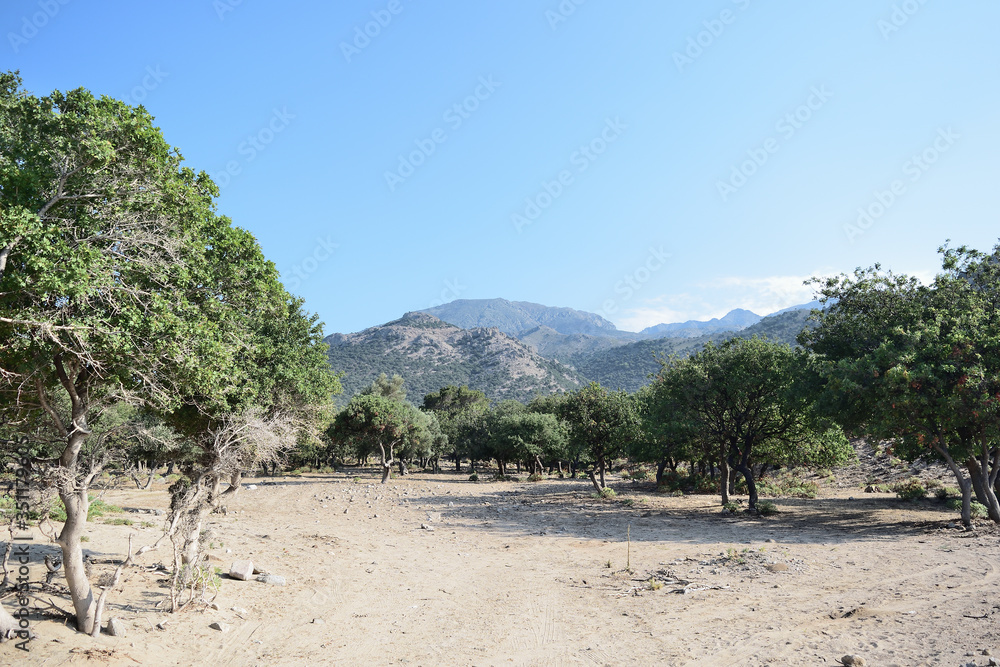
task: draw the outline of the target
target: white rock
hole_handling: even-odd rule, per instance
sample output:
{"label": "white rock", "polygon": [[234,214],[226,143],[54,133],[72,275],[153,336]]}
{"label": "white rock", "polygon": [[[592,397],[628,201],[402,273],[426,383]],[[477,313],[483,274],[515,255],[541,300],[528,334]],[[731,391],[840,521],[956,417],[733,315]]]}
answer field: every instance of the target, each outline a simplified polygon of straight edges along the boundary
{"label": "white rock", "polygon": [[229,576],[235,579],[246,581],[250,579],[254,571],[254,569],[252,561],[246,560],[239,560],[233,562],[230,569]]}

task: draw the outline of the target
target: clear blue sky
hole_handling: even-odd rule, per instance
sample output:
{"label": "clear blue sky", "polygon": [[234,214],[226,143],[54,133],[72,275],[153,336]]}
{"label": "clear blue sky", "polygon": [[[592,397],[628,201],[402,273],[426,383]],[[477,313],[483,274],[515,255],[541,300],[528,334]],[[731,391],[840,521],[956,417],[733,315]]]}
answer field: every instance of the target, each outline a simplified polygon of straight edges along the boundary
{"label": "clear blue sky", "polygon": [[765,313],[812,298],[802,278],[879,263],[899,271],[931,276],[939,265],[935,249],[947,239],[987,250],[999,237],[1000,83],[1000,2],[911,0],[629,2],[537,0],[433,3],[410,0],[333,2],[6,0],[0,9],[2,68],[20,69],[27,88],[36,94],[79,87],[144,104],[191,167],[213,174],[223,187],[218,209],[255,234],[293,292],[326,322],[326,332],[359,330],[453,298],[510,298],[597,312],[630,331],[660,322],[719,316],[737,306]]}

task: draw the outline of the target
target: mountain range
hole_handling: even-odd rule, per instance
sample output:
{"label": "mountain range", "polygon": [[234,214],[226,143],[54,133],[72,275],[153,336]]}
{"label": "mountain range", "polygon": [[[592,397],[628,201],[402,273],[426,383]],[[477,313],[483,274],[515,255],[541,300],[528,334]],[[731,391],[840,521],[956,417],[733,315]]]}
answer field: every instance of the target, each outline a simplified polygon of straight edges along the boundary
{"label": "mountain range", "polygon": [[425,395],[449,384],[466,385],[483,391],[493,400],[513,399],[525,401],[535,395],[572,390],[594,380],[611,389],[638,390],[660,369],[659,358],[695,353],[708,342],[757,335],[792,345],[817,302],[789,308],[764,318],[743,308],[734,310],[719,319],[655,325],[637,333],[618,330],[613,323],[594,313],[503,299],[462,300],[407,314],[397,320],[356,333],[328,335],[330,365],[343,373],[341,403],[383,373],[403,376],[409,400],[419,405]]}

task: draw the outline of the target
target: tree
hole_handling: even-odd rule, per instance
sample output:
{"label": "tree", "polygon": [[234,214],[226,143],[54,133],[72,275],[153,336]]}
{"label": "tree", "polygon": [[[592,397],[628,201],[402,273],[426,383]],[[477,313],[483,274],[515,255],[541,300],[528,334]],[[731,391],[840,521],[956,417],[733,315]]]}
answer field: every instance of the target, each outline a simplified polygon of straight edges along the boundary
{"label": "tree", "polygon": [[[206,175],[182,166],[182,157],[166,143],[147,112],[107,97],[97,98],[84,89],[37,98],[22,90],[18,74],[0,74],[0,338],[0,408],[6,423],[28,427],[44,419],[61,440],[52,452],[53,480],[68,516],[58,537],[79,631],[96,632],[97,603],[85,571],[80,540],[88,512],[88,489],[106,462],[100,448],[88,445],[94,417],[115,403],[128,402],[166,419],[192,447],[189,473],[206,472],[201,481],[215,489],[220,458],[214,434],[235,415],[298,406],[336,390],[337,383],[316,340],[322,330],[282,288],[273,265],[264,259],[253,237],[213,211],[217,188]],[[290,340],[272,339],[272,326],[284,330]],[[56,407],[63,400],[66,414]]]}
{"label": "tree", "polygon": [[442,433],[447,437],[456,467],[456,471],[460,471],[462,457],[469,454],[468,442],[461,436],[463,424],[467,423],[475,414],[480,414],[488,408],[489,400],[482,391],[470,389],[466,386],[450,385],[428,394],[424,398],[422,408],[437,415]]}
{"label": "tree", "polygon": [[[203,257],[213,195],[218,191],[206,176],[180,167],[181,157],[167,145],[145,111],[106,97],[97,99],[83,89],[37,98],[22,90],[18,74],[0,74],[0,284],[0,363],[5,418],[22,424],[41,411],[64,441],[56,458],[58,492],[66,507],[67,519],[57,540],[63,552],[64,570],[81,632],[92,632],[97,604],[86,576],[79,539],[87,516],[89,486],[100,470],[98,462],[81,460],[81,451],[91,430],[87,420],[102,406],[122,399],[163,407],[175,404],[178,384],[198,374],[197,361],[203,354],[193,333],[205,323],[183,292],[191,287],[188,269]],[[70,413],[66,420],[52,407],[54,394],[62,392],[68,398]]]}
{"label": "tree", "polygon": [[382,472],[381,483],[386,483],[390,477],[392,465],[395,461],[396,448],[404,445],[418,418],[418,411],[412,405],[373,393],[356,395],[338,415],[332,429],[332,437],[352,442],[362,451],[378,450],[380,457]]}
{"label": "tree", "polygon": [[561,406],[561,416],[568,423],[570,430],[570,447],[588,454],[597,469],[587,473],[599,493],[605,488],[605,471],[609,462],[626,451],[631,443],[640,437],[640,419],[635,400],[624,391],[610,392],[594,382],[568,395]]}
{"label": "tree", "polygon": [[819,318],[819,327],[802,335],[802,342],[818,354],[817,372],[825,382],[824,408],[850,430],[893,442],[894,452],[907,459],[941,458],[952,471],[963,494],[962,523],[971,526],[971,495],[974,490],[995,522],[1000,520],[996,489],[1000,467],[1000,333],[1000,271],[1000,245],[991,256],[966,248],[942,248],[943,270],[931,285],[923,285],[913,278],[884,272],[877,266],[827,280],[821,290],[827,309]]}
{"label": "tree", "polygon": [[[808,458],[801,453],[810,449],[825,454],[828,461],[836,462],[847,455],[846,439],[814,411],[808,394],[797,381],[806,362],[806,355],[787,346],[768,342],[755,337],[750,339],[734,338],[718,346],[709,343],[703,350],[689,358],[664,367],[657,379],[657,391],[671,408],[681,413],[680,428],[688,434],[693,426],[700,438],[717,447],[722,470],[721,489],[722,503],[729,501],[729,470],[734,469],[743,475],[748,487],[750,509],[756,509],[758,497],[753,468],[762,458],[775,463]],[[660,421],[678,423],[676,417],[663,414]]]}

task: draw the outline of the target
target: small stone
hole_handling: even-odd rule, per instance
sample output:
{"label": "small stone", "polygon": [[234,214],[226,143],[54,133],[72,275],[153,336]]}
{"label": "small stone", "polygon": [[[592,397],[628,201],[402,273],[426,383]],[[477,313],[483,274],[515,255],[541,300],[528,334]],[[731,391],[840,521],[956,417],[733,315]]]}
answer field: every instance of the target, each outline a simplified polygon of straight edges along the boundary
{"label": "small stone", "polygon": [[286,581],[284,577],[279,575],[268,574],[266,575],[261,575],[257,577],[257,581],[268,584],[277,585],[283,586],[286,585]]}
{"label": "small stone", "polygon": [[867,662],[862,656],[848,654],[841,658],[841,663],[848,667],[867,667]]}
{"label": "small stone", "polygon": [[153,514],[157,516],[161,516],[165,515],[165,511],[160,509],[153,509]]}
{"label": "small stone", "polygon": [[764,541],[767,543],[776,543],[776,540],[772,538],[769,538]]}
{"label": "small stone", "polygon": [[213,602],[208,605],[208,608],[217,611],[220,609],[220,606],[216,603]]}
{"label": "small stone", "polygon": [[158,623],[157,623],[155,627],[160,630],[166,630],[168,623],[167,621],[162,621]]}
{"label": "small stone", "polygon": [[326,622],[322,619],[319,618],[315,618],[311,620],[313,624],[323,624]]}
{"label": "small stone", "polygon": [[788,571],[788,565],[783,563],[776,563],[774,564],[770,564],[766,566],[766,569],[773,573],[782,572]]}
{"label": "small stone", "polygon": [[232,578],[244,581],[248,581],[254,572],[254,567],[252,561],[246,560],[237,560],[239,561],[234,561],[230,568],[229,575]]}
{"label": "small stone", "polygon": [[1000,665],[1000,663],[996,658],[992,657],[989,660],[988,664],[993,667]]}
{"label": "small stone", "polygon": [[256,490],[258,486],[251,484],[244,487],[248,490]]}
{"label": "small stone", "polygon": [[235,606],[231,608],[231,610],[239,615],[244,616],[248,614],[248,612],[246,609]]}
{"label": "small stone", "polygon": [[109,635],[117,637],[126,637],[127,633],[125,625],[120,619],[114,617],[109,619],[107,626],[107,631]]}
{"label": "small stone", "polygon": [[435,529],[431,526],[427,524],[423,523],[422,523],[420,527],[425,530],[430,531],[434,531]]}
{"label": "small stone", "polygon": [[220,622],[212,622],[209,627],[224,633],[229,631],[232,627],[228,624]]}
{"label": "small stone", "polygon": [[992,655],[992,651],[991,650],[987,648],[988,649],[984,649],[981,651],[981,655],[987,656],[991,656]]}

